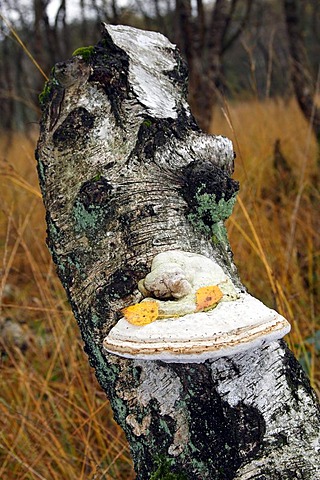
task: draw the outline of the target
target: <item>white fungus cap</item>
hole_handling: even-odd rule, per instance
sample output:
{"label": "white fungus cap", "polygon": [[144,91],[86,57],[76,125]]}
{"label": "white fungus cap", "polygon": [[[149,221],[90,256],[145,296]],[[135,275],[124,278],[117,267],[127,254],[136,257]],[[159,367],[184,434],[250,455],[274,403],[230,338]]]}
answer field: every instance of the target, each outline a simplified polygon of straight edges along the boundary
{"label": "white fungus cap", "polygon": [[246,293],[241,293],[237,299],[229,302],[221,302],[213,310],[188,314],[183,316],[159,320],[141,327],[130,324],[124,317],[113,327],[103,343],[106,352],[118,355],[126,358],[148,360],[160,360],[171,363],[200,363],[210,359],[232,355],[254,349],[266,342],[270,342],[281,338],[290,331],[290,325],[285,318],[252,296]]}

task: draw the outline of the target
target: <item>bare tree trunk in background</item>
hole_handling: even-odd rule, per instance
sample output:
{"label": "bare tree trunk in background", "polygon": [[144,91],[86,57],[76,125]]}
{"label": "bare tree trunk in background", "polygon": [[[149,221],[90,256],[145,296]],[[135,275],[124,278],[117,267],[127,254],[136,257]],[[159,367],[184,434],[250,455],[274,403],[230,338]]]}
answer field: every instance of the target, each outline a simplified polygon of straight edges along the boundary
{"label": "bare tree trunk in background", "polygon": [[34,33],[33,40],[34,50],[34,54],[38,61],[42,66],[43,69],[45,69],[48,62],[44,59],[45,53],[43,46],[44,42],[41,26],[43,17],[44,3],[42,0],[34,0],[33,4],[34,16],[34,25],[33,29]]}
{"label": "bare tree trunk in background", "polygon": [[[192,18],[191,0],[176,0],[175,18],[177,26],[177,32],[175,36],[175,40],[183,54],[188,64],[189,78],[188,86],[189,90],[189,100],[191,104],[193,113],[197,119],[199,111],[198,108],[197,93],[201,84],[201,80],[203,76],[203,63],[202,65],[203,48],[196,50],[196,33],[204,38],[205,29],[201,32],[195,32],[194,24]],[[204,24],[200,25],[204,28]]]}
{"label": "bare tree trunk in background", "polygon": [[80,0],[81,21],[80,24],[81,28],[80,29],[82,38],[86,38],[88,34],[88,28],[87,21],[85,13],[85,2],[84,0]]}
{"label": "bare tree trunk in background", "polygon": [[2,51],[3,57],[2,61],[1,78],[0,84],[1,92],[1,99],[3,120],[3,127],[5,131],[13,130],[15,120],[14,109],[14,92],[13,73],[11,67],[9,63],[10,55],[9,45],[7,44],[11,41],[6,37],[2,42]]}
{"label": "bare tree trunk in background", "polygon": [[176,0],[176,15],[178,20],[178,24],[181,30],[182,35],[180,36],[179,41],[181,50],[184,52],[190,70],[194,69],[193,68],[193,64],[195,52],[194,51],[194,32],[193,30],[191,2],[190,0]]}
{"label": "bare tree trunk in background", "polygon": [[312,30],[313,34],[319,43],[320,41],[320,4],[318,0],[311,0],[312,16]]}
{"label": "bare tree trunk in background", "polygon": [[205,17],[205,13],[203,4],[202,0],[197,0],[197,12],[198,16],[197,20],[198,32],[199,39],[198,40],[198,50],[200,53],[203,49],[205,45],[205,36],[206,28]]}
{"label": "bare tree trunk in background", "polygon": [[289,47],[291,58],[291,78],[297,100],[302,111],[307,120],[311,122],[319,144],[320,142],[320,109],[316,106],[315,91],[315,82],[309,66],[303,38],[302,26],[300,20],[299,7],[301,3],[297,0],[283,0],[284,11],[288,35]]}
{"label": "bare tree trunk in background", "polygon": [[180,34],[176,40],[188,63],[189,71],[189,87],[190,95],[189,100],[194,114],[201,128],[205,131],[209,131],[212,118],[212,109],[223,92],[224,82],[222,68],[222,59],[223,55],[240,35],[245,27],[250,15],[253,0],[247,0],[245,10],[239,25],[233,32],[228,35],[236,10],[239,0],[217,0],[213,6],[210,21],[206,23],[203,4],[202,0],[197,0],[197,16],[193,17],[190,0],[176,0],[176,13]]}
{"label": "bare tree trunk in background", "polygon": [[[283,341],[274,341],[259,348],[198,364],[168,364],[158,361],[128,360],[105,353],[102,341],[119,318],[121,309],[140,300],[137,284],[150,270],[151,261],[157,253],[177,249],[204,255],[217,262],[236,284],[240,286],[226,236],[222,236],[213,243],[211,229],[220,228],[229,214],[225,210],[226,204],[239,188],[230,176],[233,170],[233,147],[228,139],[203,134],[196,125],[186,102],[186,70],[177,50],[161,35],[125,27],[105,26],[102,40],[85,59],[79,56],[56,66],[46,90],[37,155],[39,176],[46,209],[49,247],[78,322],[90,363],[95,369],[98,381],[109,397],[116,419],[127,435],[138,479],[207,480],[290,480],[295,479],[314,480],[319,478],[319,442],[320,420],[319,404],[300,366]],[[210,206],[215,213],[214,218],[200,210],[198,190],[213,197]],[[191,212],[196,213],[197,225],[190,221]]]}
{"label": "bare tree trunk in background", "polygon": [[179,47],[183,52],[188,63],[189,73],[189,78],[190,101],[193,112],[199,124],[204,131],[208,131],[210,125],[213,105],[216,103],[217,91],[219,90],[221,82],[221,65],[222,43],[225,28],[228,17],[228,12],[229,2],[226,0],[217,0],[213,8],[211,22],[207,28],[204,19],[204,13],[202,1],[197,1],[198,15],[196,22],[193,20],[190,0],[176,0],[176,14],[180,31],[180,37],[177,39]]}
{"label": "bare tree trunk in background", "polygon": [[49,70],[49,65],[51,65],[58,61],[59,53],[59,45],[57,39],[57,34],[54,29],[50,25],[47,12],[48,2],[41,0],[34,0],[34,48],[35,56],[45,72]]}
{"label": "bare tree trunk in background", "polygon": [[228,0],[217,0],[213,10],[209,29],[207,33],[206,70],[206,74],[203,80],[203,84],[198,96],[197,105],[202,113],[200,126],[205,131],[209,132],[212,116],[212,110],[223,90],[222,67],[222,62],[223,40],[225,36],[225,29],[230,21],[229,14],[230,5]]}
{"label": "bare tree trunk in background", "polygon": [[115,25],[116,24],[119,22],[119,11],[118,7],[117,0],[112,0],[112,13]]}
{"label": "bare tree trunk in background", "polygon": [[59,55],[63,54],[62,53],[60,42],[63,44],[63,51],[70,51],[70,34],[67,23],[66,18],[67,13],[66,8],[66,0],[61,0],[56,16],[54,24],[54,30],[58,38],[55,44],[59,45]]}
{"label": "bare tree trunk in background", "polygon": [[156,16],[158,26],[159,24],[159,29],[163,34],[168,35],[168,30],[167,25],[162,14],[161,13],[159,2],[159,0],[153,0]]}

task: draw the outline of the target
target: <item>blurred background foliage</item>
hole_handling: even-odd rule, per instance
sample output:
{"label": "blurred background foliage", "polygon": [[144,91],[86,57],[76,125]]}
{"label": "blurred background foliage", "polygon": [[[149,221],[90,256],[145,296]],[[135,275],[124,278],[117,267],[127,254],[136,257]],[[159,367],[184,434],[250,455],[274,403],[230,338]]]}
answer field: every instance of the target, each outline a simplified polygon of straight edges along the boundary
{"label": "blurred background foliage", "polygon": [[[209,128],[212,107],[223,97],[243,99],[253,96],[261,100],[277,96],[287,99],[295,92],[295,85],[292,81],[292,50],[289,45],[291,36],[299,50],[293,63],[299,63],[305,78],[303,84],[309,88],[307,76],[315,86],[319,67],[320,47],[320,8],[318,0],[218,0],[214,1],[192,0],[83,0],[1,0],[0,72],[1,128],[24,130],[39,118],[37,97],[43,87],[43,77],[27,55],[18,40],[17,35],[47,75],[55,63],[69,58],[78,46],[95,44],[99,39],[101,22],[124,24],[161,32],[178,46],[189,66],[189,85],[190,101],[198,121],[205,129]],[[296,23],[296,31],[287,27]]]}

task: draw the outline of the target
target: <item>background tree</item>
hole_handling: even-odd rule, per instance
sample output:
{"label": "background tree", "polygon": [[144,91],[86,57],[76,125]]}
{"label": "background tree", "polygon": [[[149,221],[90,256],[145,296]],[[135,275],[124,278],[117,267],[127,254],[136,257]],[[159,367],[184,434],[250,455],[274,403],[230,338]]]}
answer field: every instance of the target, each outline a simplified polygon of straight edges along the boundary
{"label": "background tree", "polygon": [[[72,52],[80,45],[91,45],[97,41],[97,27],[102,20],[112,24],[121,23],[163,32],[178,46],[189,66],[189,99],[194,115],[201,126],[208,131],[212,117],[212,107],[226,98],[253,95],[259,98],[278,95],[289,97],[292,91],[288,87],[289,58],[286,25],[280,2],[272,1],[242,0],[220,0],[209,3],[199,0],[192,4],[190,0],[155,0],[147,3],[137,0],[121,5],[115,0],[72,3],[72,8],[68,0],[62,0],[54,10],[52,1],[34,0],[31,8],[20,1],[3,0],[3,13],[11,23],[14,29],[48,75],[51,67],[57,60],[71,56]],[[34,68],[17,43],[7,26],[3,22],[0,44],[0,58],[2,65],[0,76],[4,112],[11,112],[1,118],[2,126],[6,128],[28,126],[38,120],[37,95],[42,90],[43,78]],[[310,60],[311,68],[304,82],[308,81],[311,98],[319,52],[317,37],[317,25],[319,21],[319,10],[315,0],[300,3],[299,29],[300,40],[291,42],[302,63],[307,67],[306,57],[297,45],[301,45],[301,31],[305,36],[304,46]],[[310,102],[304,98],[305,112]],[[292,34],[297,35],[297,27]]]}
{"label": "background tree", "polygon": [[[320,141],[320,110],[316,104],[316,95],[319,91],[320,73],[320,65],[318,65],[318,72],[317,81],[314,80],[314,76],[310,67],[304,42],[304,37],[302,21],[304,17],[305,2],[300,2],[296,0],[284,0],[283,4],[288,35],[288,39],[291,58],[291,78],[297,100],[302,111],[306,118],[312,125],[319,143]],[[313,4],[314,23],[318,18],[318,12]]]}
{"label": "background tree", "polygon": [[249,0],[245,2],[222,0],[217,0],[209,11],[203,4],[202,0],[198,0],[194,12],[190,0],[176,0],[176,19],[178,27],[178,34],[175,39],[187,61],[189,70],[190,103],[194,114],[199,124],[205,131],[209,130],[212,117],[212,108],[226,88],[226,80],[223,73],[223,56],[233,44],[243,31],[249,19],[253,1]]}
{"label": "background tree", "polygon": [[[28,8],[25,15],[25,5],[16,2],[14,8],[9,0],[4,0],[4,11],[31,52],[43,66],[43,70],[48,74],[53,60],[69,57],[80,44],[89,45],[97,41],[95,26],[104,21],[111,23],[122,23],[163,32],[178,45],[189,65],[190,79],[189,85],[191,106],[198,122],[208,130],[212,113],[211,108],[221,95],[242,91],[251,87],[247,80],[248,75],[243,65],[248,62],[247,55],[240,41],[246,31],[251,30],[261,17],[253,11],[260,5],[265,5],[264,25],[272,25],[268,20],[277,3],[263,2],[256,3],[252,0],[220,0],[211,5],[205,4],[200,0],[191,8],[190,0],[165,1],[159,0],[145,4],[137,0],[125,6],[119,6],[116,1],[86,3],[79,1],[78,12],[75,16],[77,7],[75,3],[62,2],[53,14],[51,1],[34,0],[33,9]],[[17,86],[20,95],[32,100],[35,106],[37,102],[35,93],[41,91],[43,78],[30,68],[29,60],[23,57],[22,71],[26,70],[28,79],[34,87],[33,91],[26,88],[24,74],[20,75],[20,81]],[[15,46],[10,35],[8,42],[12,44],[12,53],[9,57],[7,66],[12,72],[15,68],[14,59],[18,54],[19,45]],[[259,42],[268,49],[268,35],[264,35]],[[30,121],[36,121],[36,115],[32,112],[27,111]],[[248,44],[255,44],[256,39],[252,36],[246,40]],[[4,24],[3,31],[5,36],[10,34]],[[3,84],[6,91],[7,81],[3,76]],[[284,42],[274,41],[276,47]],[[13,122],[13,115],[7,121]],[[256,51],[256,59],[261,54]],[[252,17],[250,24],[250,13]],[[266,74],[261,71],[262,76]]]}

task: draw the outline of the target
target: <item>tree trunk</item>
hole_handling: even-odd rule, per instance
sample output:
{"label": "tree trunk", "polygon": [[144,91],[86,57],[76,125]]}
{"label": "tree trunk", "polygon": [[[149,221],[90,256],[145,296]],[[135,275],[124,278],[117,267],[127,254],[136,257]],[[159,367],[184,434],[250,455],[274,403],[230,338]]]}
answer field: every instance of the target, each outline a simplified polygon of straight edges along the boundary
{"label": "tree trunk", "polygon": [[[189,70],[189,89],[190,91],[189,100],[196,119],[202,130],[209,132],[212,118],[213,107],[217,103],[217,99],[222,93],[222,58],[223,40],[226,27],[231,18],[228,14],[230,5],[227,0],[217,0],[214,5],[211,15],[211,19],[208,28],[206,28],[203,17],[203,9],[202,2],[198,2],[199,13],[198,22],[194,25],[190,0],[176,0],[176,12],[179,34],[177,42],[187,61]],[[201,46],[197,48],[198,42]]]}
{"label": "tree trunk", "polygon": [[[184,38],[184,42],[179,42],[179,46],[186,56],[190,73],[190,103],[195,116],[201,128],[206,132],[210,131],[213,113],[213,108],[223,95],[225,84],[223,76],[223,55],[237,39],[243,31],[249,19],[252,6],[252,0],[247,0],[245,11],[239,25],[232,34],[228,35],[230,27],[236,16],[236,9],[238,1],[217,0],[214,4],[207,28],[205,23],[203,6],[201,1],[197,1],[198,15],[197,20],[193,26],[193,36],[189,34],[192,21],[190,1],[176,0],[177,14],[183,11],[182,4],[189,4],[189,14],[180,15],[180,28]],[[189,45],[187,52],[185,44]]]}
{"label": "tree trunk", "polygon": [[199,92],[199,102],[200,110],[203,114],[201,121],[201,127],[204,131],[209,132],[213,113],[213,108],[219,98],[223,93],[224,82],[222,76],[222,60],[223,40],[225,35],[225,31],[230,20],[229,12],[230,6],[228,0],[217,0],[212,11],[212,16],[209,29],[207,33],[206,72],[202,87]]}
{"label": "tree trunk", "polygon": [[[233,149],[229,139],[202,134],[196,125],[186,102],[186,70],[175,47],[160,34],[124,27],[104,26],[102,41],[93,48],[85,49],[66,63],[58,64],[42,96],[43,113],[37,150],[38,170],[47,214],[48,244],[81,331],[87,354],[101,386],[109,397],[116,419],[127,435],[138,479],[186,479],[283,480],[297,478],[314,480],[319,477],[319,405],[301,368],[283,341],[275,341],[245,352],[196,364],[124,359],[104,352],[103,340],[121,316],[121,309],[142,299],[136,284],[149,272],[152,259],[161,252],[177,249],[206,256],[217,262],[241,289],[223,226],[238,186],[230,177],[233,169]],[[214,218],[198,204],[200,191],[214,202],[209,206],[215,213]]]}
{"label": "tree trunk", "polygon": [[290,54],[291,58],[291,78],[297,100],[302,112],[308,121],[312,123],[313,130],[316,135],[318,142],[320,142],[320,109],[316,106],[315,83],[313,76],[308,63],[308,60],[303,38],[302,27],[300,23],[299,4],[298,0],[283,0],[286,24],[287,28]]}

